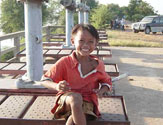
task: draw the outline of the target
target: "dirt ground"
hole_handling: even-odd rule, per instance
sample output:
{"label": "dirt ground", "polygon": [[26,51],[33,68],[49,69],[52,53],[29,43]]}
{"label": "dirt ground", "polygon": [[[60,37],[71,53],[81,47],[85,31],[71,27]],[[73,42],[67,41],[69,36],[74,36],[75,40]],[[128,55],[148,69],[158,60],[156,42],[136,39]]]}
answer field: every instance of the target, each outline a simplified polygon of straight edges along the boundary
{"label": "dirt ground", "polygon": [[163,125],[163,48],[142,48],[122,47],[111,47],[113,57],[105,60],[106,62],[110,62],[117,63],[119,68],[120,74],[125,73],[129,73],[128,77],[114,83],[115,85],[115,90],[117,95],[123,95],[125,100],[129,118],[130,122],[131,120],[131,125]]}
{"label": "dirt ground", "polygon": [[163,125],[163,48],[147,48],[119,47],[109,47],[112,51],[112,58],[105,58],[105,61],[108,62],[113,63],[117,63],[119,68],[120,74],[125,73],[129,73],[128,77],[114,83],[115,85],[115,89],[116,95],[123,95],[126,103],[126,107],[128,112],[129,121],[131,122],[131,125]]}

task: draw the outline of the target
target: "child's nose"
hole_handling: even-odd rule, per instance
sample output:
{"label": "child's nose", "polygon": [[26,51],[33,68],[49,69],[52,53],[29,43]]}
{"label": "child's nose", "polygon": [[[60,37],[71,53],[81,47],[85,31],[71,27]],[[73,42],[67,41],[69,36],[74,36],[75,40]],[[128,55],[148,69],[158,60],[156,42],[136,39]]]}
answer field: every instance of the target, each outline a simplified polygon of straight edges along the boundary
{"label": "child's nose", "polygon": [[89,44],[89,42],[85,41],[83,45],[84,45],[88,46]]}

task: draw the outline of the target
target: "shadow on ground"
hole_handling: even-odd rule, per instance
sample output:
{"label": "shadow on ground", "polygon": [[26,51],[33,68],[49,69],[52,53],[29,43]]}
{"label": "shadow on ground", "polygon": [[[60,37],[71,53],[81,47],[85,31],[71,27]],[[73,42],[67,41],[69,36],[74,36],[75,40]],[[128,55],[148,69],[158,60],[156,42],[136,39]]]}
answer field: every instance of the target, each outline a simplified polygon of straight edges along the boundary
{"label": "shadow on ground", "polygon": [[159,48],[125,48],[117,47],[115,48],[110,48],[112,49],[113,57],[109,59],[105,59],[105,61],[115,63],[117,63],[120,71],[120,73],[124,73],[128,72],[129,73],[129,77],[116,82],[115,84],[116,94],[119,95],[123,95],[125,99],[128,112],[128,115],[132,125],[161,125],[163,122],[163,111],[162,113],[163,105],[163,49]]}

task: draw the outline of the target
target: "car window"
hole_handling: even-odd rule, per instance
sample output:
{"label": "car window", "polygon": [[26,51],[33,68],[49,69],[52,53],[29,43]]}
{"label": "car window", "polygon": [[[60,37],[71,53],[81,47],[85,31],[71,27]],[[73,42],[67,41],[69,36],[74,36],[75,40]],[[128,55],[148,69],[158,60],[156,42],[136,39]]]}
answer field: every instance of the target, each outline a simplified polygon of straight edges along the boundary
{"label": "car window", "polygon": [[143,22],[152,22],[153,18],[151,17],[145,17],[140,21]]}
{"label": "car window", "polygon": [[158,23],[159,23],[159,18],[157,17],[153,19],[153,22]]}
{"label": "car window", "polygon": [[163,17],[160,18],[160,23],[163,23]]}

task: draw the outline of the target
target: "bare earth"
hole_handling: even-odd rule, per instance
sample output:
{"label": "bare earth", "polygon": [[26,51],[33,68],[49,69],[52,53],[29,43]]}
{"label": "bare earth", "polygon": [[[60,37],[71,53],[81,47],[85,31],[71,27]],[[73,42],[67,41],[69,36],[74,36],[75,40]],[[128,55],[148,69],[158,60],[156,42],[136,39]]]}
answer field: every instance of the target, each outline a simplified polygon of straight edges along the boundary
{"label": "bare earth", "polygon": [[163,125],[163,48],[142,48],[122,47],[111,47],[113,57],[108,59],[105,59],[105,61],[110,62],[117,63],[120,71],[120,74],[128,72],[129,76],[128,77],[114,83],[115,85],[116,94],[119,95],[123,95],[125,99],[127,109],[129,118],[130,122],[131,120],[131,125]]}
{"label": "bare earth", "polygon": [[129,118],[131,125],[163,125],[163,48],[143,48],[121,47],[110,47],[108,48],[112,50],[112,58],[105,58],[105,61],[108,62],[113,63],[117,63],[120,71],[120,74],[125,73],[129,73],[128,77],[114,83],[115,87],[116,95],[123,95],[125,100]]}

